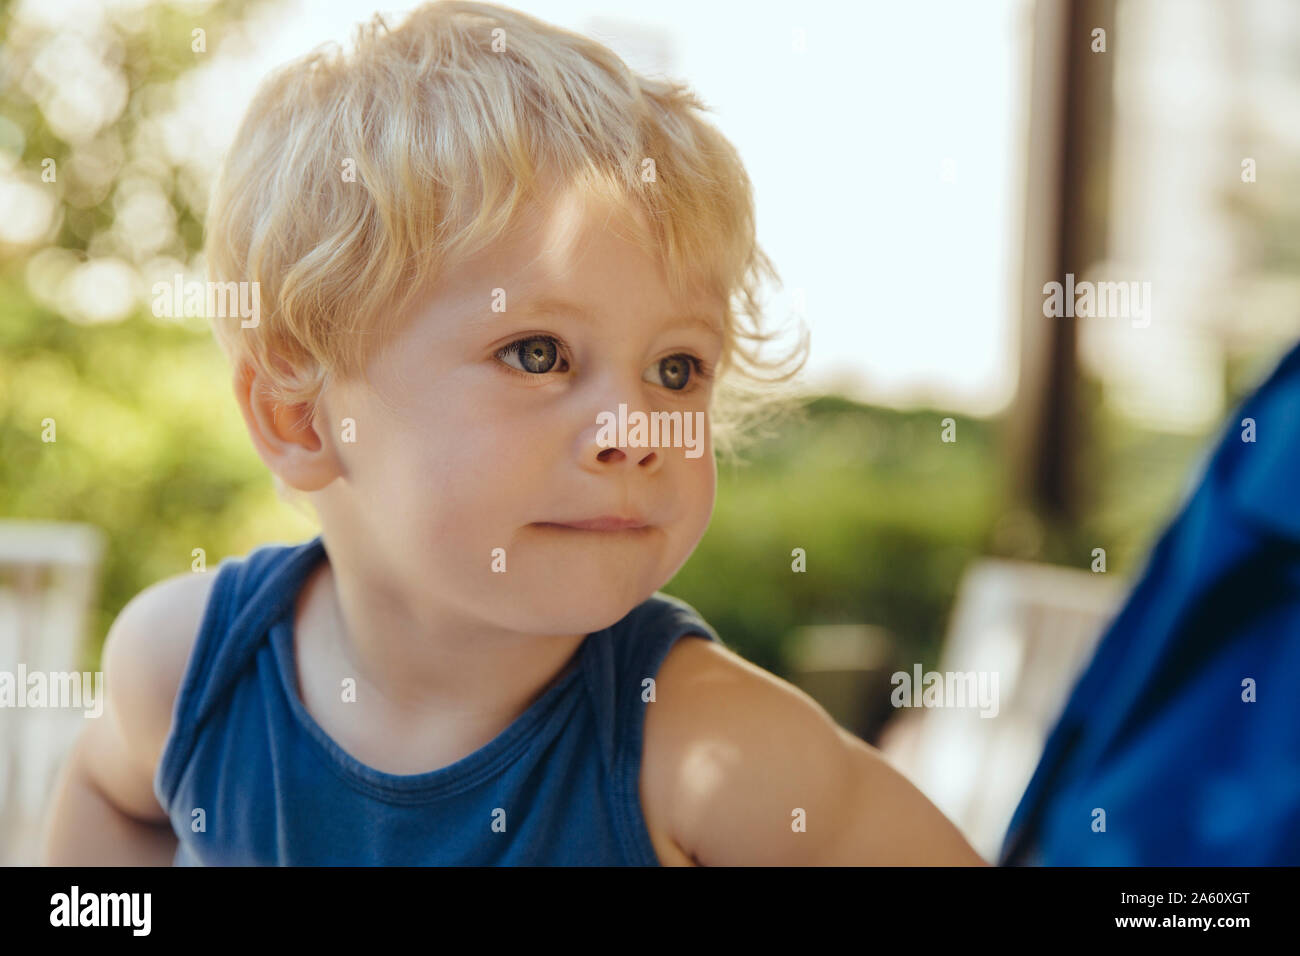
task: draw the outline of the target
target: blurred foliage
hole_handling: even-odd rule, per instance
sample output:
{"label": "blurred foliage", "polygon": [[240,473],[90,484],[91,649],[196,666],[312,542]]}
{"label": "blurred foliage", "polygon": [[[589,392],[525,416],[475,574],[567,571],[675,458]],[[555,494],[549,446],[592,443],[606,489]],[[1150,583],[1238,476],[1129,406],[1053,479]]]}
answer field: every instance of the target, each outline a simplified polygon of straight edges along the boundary
{"label": "blurred foliage", "polygon": [[[787,643],[793,629],[808,624],[864,623],[882,626],[892,634],[906,659],[935,666],[962,572],[971,560],[987,555],[1054,563],[1089,570],[1095,546],[1107,550],[1107,573],[1123,578],[1133,575],[1160,528],[1176,511],[1189,469],[1205,440],[1145,431],[1108,412],[1095,389],[1084,392],[1098,425],[1086,515],[1069,528],[1040,528],[1037,534],[1018,536],[999,533],[1007,513],[1000,423],[962,417],[945,410],[898,411],[861,405],[836,397],[819,398],[808,407],[808,422],[751,452],[748,467],[721,469],[714,521],[691,559],[664,589],[694,605],[729,645],[760,666],[787,677]],[[793,572],[791,550],[799,546],[807,552],[807,573]],[[957,442],[940,441],[942,418],[955,417]]]}
{"label": "blurred foliage", "polygon": [[[15,4],[0,6],[0,43],[3,47],[0,113],[22,137],[20,156],[21,168],[40,172],[43,160],[53,159],[58,178],[48,185],[59,197],[59,219],[48,244],[65,250],[132,255],[130,229],[113,229],[125,196],[145,183],[157,186],[175,213],[175,222],[162,244],[149,237],[147,255],[168,254],[186,262],[201,246],[206,187],[192,163],[167,148],[162,119],[176,106],[176,79],[203,61],[209,44],[216,46],[226,27],[234,27],[258,5],[247,0],[227,0],[210,6],[159,3],[145,6],[106,5],[93,23],[69,24],[15,16]],[[28,258],[36,249],[6,250],[5,261]],[[204,52],[194,51],[194,30],[203,30]]]}
{"label": "blurred foliage", "polygon": [[[165,117],[176,105],[176,80],[205,59],[193,46],[193,30],[203,28],[207,50],[215,49],[257,5],[245,0],[210,5],[158,4],[104,8],[82,21],[67,23],[32,9],[20,17],[10,2],[0,6],[0,172],[53,193],[57,215],[39,241],[0,248],[0,517],[87,522],[105,530],[109,540],[85,666],[94,666],[107,628],[130,596],[164,577],[190,571],[194,547],[204,548],[208,565],[269,540],[296,540],[314,531],[309,521],[276,500],[268,473],[252,450],[230,388],[228,369],[203,320],[156,320],[143,301],[121,322],[91,324],[67,308],[66,282],[77,266],[109,257],[136,271],[161,258],[192,270],[201,245],[207,186],[193,156],[167,149]],[[162,196],[170,210],[158,223],[140,219],[129,206],[141,194]],[[42,442],[42,420],[54,419],[56,441]],[[54,182],[40,179],[46,159],[54,160]]]}
{"label": "blurred foliage", "polygon": [[[879,623],[919,649],[935,648],[961,567],[981,550],[994,513],[997,490],[996,449],[990,424],[958,417],[956,443],[940,442],[941,419],[950,413],[898,412],[859,405],[837,397],[822,397],[808,407],[808,422],[749,452],[746,466],[721,468],[714,520],[694,555],[665,589],[695,605],[725,641],[760,666],[784,674],[783,642],[793,628],[804,624]],[[793,548],[803,548],[807,556],[806,573],[792,571]]]}
{"label": "blurred foliage", "polygon": [[[88,522],[105,530],[109,540],[103,570],[101,603],[92,622],[90,666],[114,617],[131,596],[162,578],[191,570],[193,548],[203,548],[209,569],[227,554],[238,554],[271,540],[294,541],[314,533],[313,525],[276,498],[268,472],[254,452],[232,393],[228,366],[209,333],[160,323],[145,313],[119,323],[81,327],[68,322],[27,300],[21,281],[11,274],[0,277],[0,294],[5,304],[0,338],[0,515],[26,519]],[[55,442],[42,442],[42,420],[55,419]]]}

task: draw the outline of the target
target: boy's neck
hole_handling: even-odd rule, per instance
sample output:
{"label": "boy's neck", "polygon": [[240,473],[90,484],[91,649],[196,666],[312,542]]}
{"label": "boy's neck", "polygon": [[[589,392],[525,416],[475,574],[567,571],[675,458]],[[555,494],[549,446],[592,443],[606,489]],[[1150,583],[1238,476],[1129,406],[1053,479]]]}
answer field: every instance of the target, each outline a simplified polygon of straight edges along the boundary
{"label": "boy's neck", "polygon": [[308,576],[299,599],[302,637],[298,643],[331,671],[356,679],[357,699],[375,702],[365,709],[377,718],[444,720],[450,718],[508,724],[577,663],[577,653],[586,635],[547,636],[505,633],[488,627],[478,634],[467,634],[464,628],[420,624],[399,613],[400,603],[340,576],[328,557]]}

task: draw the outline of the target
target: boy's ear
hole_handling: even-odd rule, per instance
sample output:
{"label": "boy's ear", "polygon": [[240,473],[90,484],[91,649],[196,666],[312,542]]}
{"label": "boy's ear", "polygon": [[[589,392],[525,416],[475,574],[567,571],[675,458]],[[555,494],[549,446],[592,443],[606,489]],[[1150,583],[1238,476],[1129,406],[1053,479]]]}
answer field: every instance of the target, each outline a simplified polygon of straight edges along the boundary
{"label": "boy's ear", "polygon": [[305,492],[318,491],[342,473],[333,446],[322,439],[313,422],[313,409],[307,404],[285,404],[276,400],[266,379],[249,364],[244,363],[235,374],[233,381],[235,395],[256,450],[264,463],[290,487]]}

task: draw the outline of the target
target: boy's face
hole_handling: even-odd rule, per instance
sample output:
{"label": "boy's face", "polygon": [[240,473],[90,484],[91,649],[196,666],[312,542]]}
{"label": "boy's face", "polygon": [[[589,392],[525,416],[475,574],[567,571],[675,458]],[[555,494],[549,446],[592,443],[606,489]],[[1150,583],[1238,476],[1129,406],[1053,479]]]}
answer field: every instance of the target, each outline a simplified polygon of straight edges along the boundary
{"label": "boy's face", "polygon": [[[626,209],[569,193],[530,213],[510,236],[454,269],[370,368],[374,393],[358,382],[335,384],[322,395],[323,421],[332,426],[341,475],[315,497],[328,539],[365,562],[355,569],[418,617],[423,612],[538,634],[583,634],[610,625],[669,581],[706,531],[714,503],[716,475],[708,417],[712,386],[688,355],[714,368],[721,357],[723,302],[712,296],[675,301],[657,264],[624,235],[633,228]],[[704,426],[695,448],[598,444],[601,412],[618,417],[621,402],[627,413],[674,412]],[[649,525],[632,531],[579,530],[546,525],[632,513]],[[543,298],[578,305],[587,316],[562,308],[534,311]],[[355,442],[340,441],[343,418],[355,420]],[[693,316],[706,318],[713,328],[682,323]]]}

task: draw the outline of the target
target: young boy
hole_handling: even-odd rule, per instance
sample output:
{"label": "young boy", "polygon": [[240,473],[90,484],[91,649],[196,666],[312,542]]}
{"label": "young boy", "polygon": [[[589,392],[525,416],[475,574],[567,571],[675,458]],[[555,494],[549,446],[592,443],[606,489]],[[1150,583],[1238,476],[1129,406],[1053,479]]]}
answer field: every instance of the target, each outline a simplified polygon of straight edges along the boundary
{"label": "young boy", "polygon": [[[422,6],[394,31],[378,20],[361,30],[351,58],[319,50],[266,81],[236,137],[213,195],[206,247],[211,281],[257,283],[259,315],[213,319],[252,441],[284,492],[308,499],[324,530],[306,544],[262,547],[209,573],[171,577],[136,596],[117,618],[105,644],[106,715],[88,725],[61,780],[46,840],[48,862],[222,864],[984,864],[954,826],[872,748],[841,728],[809,696],[733,654],[690,606],[658,591],[685,562],[707,529],[715,495],[714,426],[725,441],[765,393],[755,292],[766,259],[755,243],[751,187],[737,155],[684,88],[635,75],[600,44],[499,6],[445,2]],[[661,413],[668,441],[607,427],[619,415]]]}

